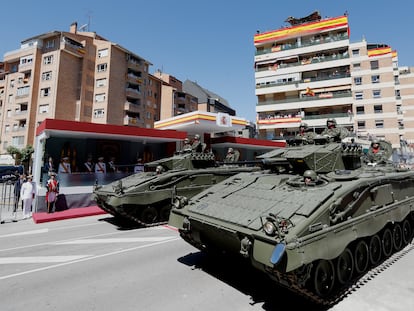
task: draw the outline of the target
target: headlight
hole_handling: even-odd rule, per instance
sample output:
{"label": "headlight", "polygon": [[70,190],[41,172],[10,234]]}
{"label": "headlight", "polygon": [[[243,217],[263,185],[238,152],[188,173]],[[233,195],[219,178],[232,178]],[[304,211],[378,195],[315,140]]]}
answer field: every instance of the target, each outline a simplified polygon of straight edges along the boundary
{"label": "headlight", "polygon": [[270,221],[266,221],[263,226],[263,229],[267,235],[272,236],[274,236],[276,233],[276,227],[274,223]]}

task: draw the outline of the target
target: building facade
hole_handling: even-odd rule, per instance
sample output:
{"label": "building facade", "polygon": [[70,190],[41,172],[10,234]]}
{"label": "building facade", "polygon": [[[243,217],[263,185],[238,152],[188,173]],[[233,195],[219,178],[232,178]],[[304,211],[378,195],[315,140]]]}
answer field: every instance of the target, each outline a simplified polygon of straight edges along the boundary
{"label": "building facade", "polygon": [[[390,140],[395,147],[399,146],[400,137],[414,138],[412,131],[408,125],[412,102],[413,82],[408,69],[405,75],[398,69],[398,54],[385,44],[368,44],[365,40],[350,44],[348,18],[344,16],[322,19],[318,13],[311,19],[297,20],[288,27],[262,33],[258,32],[254,37],[255,50],[255,74],[257,102],[256,110],[258,134],[260,138],[272,139],[285,138],[296,134],[300,123],[304,122],[317,133],[322,133],[328,119],[334,118],[339,126],[344,126],[357,136]],[[406,115],[400,112],[407,111]]]}
{"label": "building facade", "polygon": [[46,118],[107,124],[149,127],[153,125],[154,117],[158,119],[158,113],[152,111],[150,122],[146,122],[146,105],[157,107],[156,97],[146,95],[151,94],[149,68],[151,63],[120,46],[107,40],[92,32],[79,32],[75,22],[68,32],[55,31],[36,36],[22,41],[20,49],[6,53],[0,71],[0,86],[1,138],[0,153],[5,153],[8,146],[23,147],[34,144],[35,128]]}

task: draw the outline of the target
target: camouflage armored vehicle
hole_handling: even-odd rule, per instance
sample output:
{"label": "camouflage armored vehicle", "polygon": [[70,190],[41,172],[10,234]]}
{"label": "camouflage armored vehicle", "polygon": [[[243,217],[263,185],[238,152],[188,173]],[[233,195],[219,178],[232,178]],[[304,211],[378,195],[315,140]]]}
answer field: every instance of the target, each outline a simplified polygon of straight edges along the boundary
{"label": "camouflage armored vehicle", "polygon": [[221,181],[240,172],[246,172],[261,169],[257,167],[233,165],[216,166],[214,153],[181,152],[171,157],[151,162],[146,164],[146,172],[137,173],[103,186],[95,186],[92,197],[100,208],[117,217],[124,218],[143,225],[153,225],[167,222],[171,207],[172,192],[180,195],[190,197],[211,186]]}
{"label": "camouflage armored vehicle", "polygon": [[278,283],[320,304],[328,305],[340,297],[371,268],[380,264],[412,241],[414,221],[414,172],[387,162],[392,150],[390,143],[382,142],[382,156],[378,162],[373,162],[365,156],[360,146],[354,144],[324,143],[322,137],[317,137],[314,144],[290,147],[263,155],[263,161],[270,167],[261,171],[240,173],[188,199],[176,196],[169,220],[169,224],[179,229],[180,236],[187,242],[203,251],[215,251],[238,254],[250,261],[255,268],[263,271]]}

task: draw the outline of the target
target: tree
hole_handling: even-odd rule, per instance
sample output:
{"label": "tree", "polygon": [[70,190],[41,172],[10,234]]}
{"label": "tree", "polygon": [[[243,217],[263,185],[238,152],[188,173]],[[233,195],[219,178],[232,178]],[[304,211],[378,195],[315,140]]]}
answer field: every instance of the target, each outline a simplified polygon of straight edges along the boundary
{"label": "tree", "polygon": [[34,148],[30,145],[29,145],[24,148],[20,149],[14,146],[11,146],[7,147],[7,153],[9,153],[15,160],[15,164],[17,165],[21,164],[24,165],[25,171],[27,171],[30,164],[31,157],[34,152]]}

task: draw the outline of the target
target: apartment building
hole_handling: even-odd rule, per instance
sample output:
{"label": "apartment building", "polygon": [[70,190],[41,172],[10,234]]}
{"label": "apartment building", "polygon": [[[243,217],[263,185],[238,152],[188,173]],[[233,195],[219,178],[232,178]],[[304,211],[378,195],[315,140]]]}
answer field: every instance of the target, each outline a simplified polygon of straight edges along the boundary
{"label": "apartment building", "polygon": [[[412,82],[408,75],[404,79],[398,70],[398,54],[385,44],[370,44],[365,41],[350,44],[348,19],[346,15],[332,18],[323,18],[316,12],[306,18],[290,20],[291,26],[267,32],[259,32],[254,36],[255,54],[255,74],[257,102],[257,127],[260,138],[271,139],[295,135],[301,122],[305,122],[318,134],[324,129],[329,118],[335,118],[339,126],[344,126],[356,135],[364,137],[376,137],[390,140],[394,146],[399,146],[401,135],[411,136],[406,127],[409,118],[401,114],[401,109],[410,111]],[[403,90],[407,100],[402,99]]]}
{"label": "apartment building", "polygon": [[[115,43],[109,41],[93,32],[79,32],[76,24],[72,23],[69,32],[55,31],[35,36],[22,41],[20,49],[6,53],[0,71],[0,101],[1,123],[0,132],[1,136],[0,153],[4,153],[9,145],[20,148],[34,144],[35,127],[47,118],[118,125],[126,125],[142,127],[150,127],[155,119],[146,122],[146,106],[158,107],[156,97],[147,95],[152,93],[149,89],[150,80],[149,71],[150,62]],[[150,114],[158,119],[158,113],[154,111]]]}
{"label": "apartment building", "polygon": [[152,75],[162,81],[161,92],[160,121],[161,120],[169,118],[186,113],[196,111],[198,108],[198,98],[189,94],[184,92],[183,87],[182,81],[171,75],[158,70]]}

